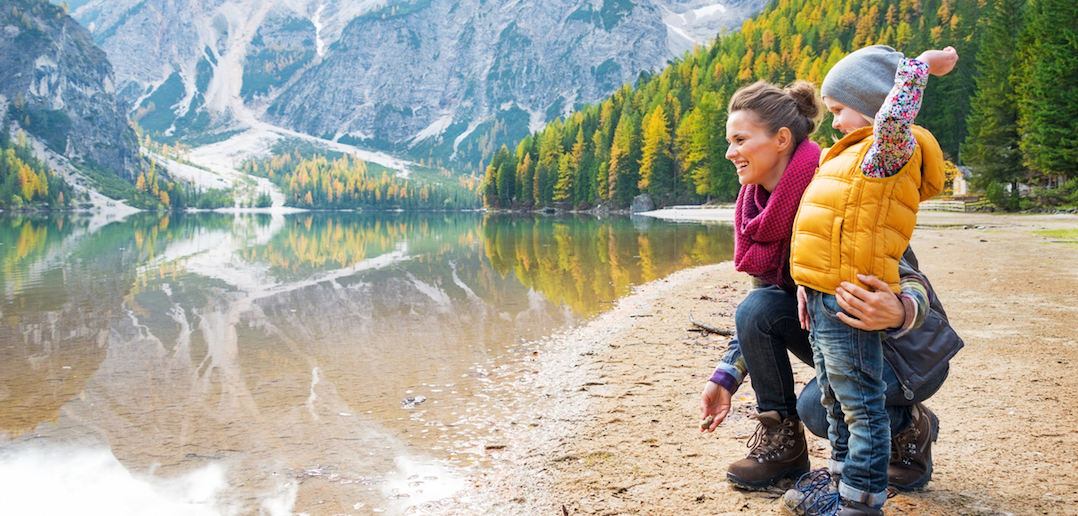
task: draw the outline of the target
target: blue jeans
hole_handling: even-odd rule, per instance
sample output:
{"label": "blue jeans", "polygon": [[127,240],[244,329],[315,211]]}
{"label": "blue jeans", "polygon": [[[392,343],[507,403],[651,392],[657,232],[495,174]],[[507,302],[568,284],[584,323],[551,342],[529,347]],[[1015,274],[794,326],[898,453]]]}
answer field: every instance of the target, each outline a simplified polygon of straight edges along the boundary
{"label": "blue jeans", "polygon": [[879,331],[863,331],[852,327],[838,319],[837,314],[841,310],[834,295],[811,290],[807,291],[808,309],[811,320],[810,342],[812,346],[817,380],[822,394],[821,400],[829,421],[829,438],[832,448],[832,470],[843,475],[838,490],[844,498],[881,507],[887,498],[888,472],[891,439],[889,418],[885,406],[887,385],[883,378],[885,366],[881,342],[886,333]]}
{"label": "blue jeans", "polygon": [[[815,378],[797,396],[788,351],[811,367],[814,363],[808,332],[801,330],[797,317],[796,297],[774,286],[752,290],[738,307],[735,316],[737,333],[729,347],[737,349],[745,361],[750,376],[760,412],[777,411],[785,418],[797,414],[810,432],[820,437],[827,437],[828,429],[827,413],[821,403],[822,394]],[[912,405],[926,400],[936,392],[947,378],[947,369],[942,371],[915,390],[913,399],[907,400],[891,366],[885,366],[883,378],[886,383],[885,402],[890,422],[891,434],[896,435],[912,423]]]}
{"label": "blue jeans", "polygon": [[[901,386],[893,370],[889,365],[884,365],[883,378],[886,384],[885,397],[885,405],[890,421],[891,436],[896,435],[907,428],[912,424],[912,406],[928,399],[940,388],[949,375],[947,367],[913,391],[914,395],[912,399],[906,399]],[[829,424],[827,418],[827,413],[820,402],[822,395],[818,382],[814,378],[802,390],[797,403],[797,413],[807,429],[818,437],[827,437]]]}
{"label": "blue jeans", "polygon": [[[735,313],[736,343],[731,342],[731,347],[739,347],[751,380],[752,387],[755,392],[759,412],[778,411],[783,418],[797,415],[799,407],[788,350],[800,360],[812,366],[813,361],[808,332],[801,329],[797,313],[797,303],[795,295],[775,286],[753,289],[738,306]],[[819,406],[819,398],[814,400]]]}

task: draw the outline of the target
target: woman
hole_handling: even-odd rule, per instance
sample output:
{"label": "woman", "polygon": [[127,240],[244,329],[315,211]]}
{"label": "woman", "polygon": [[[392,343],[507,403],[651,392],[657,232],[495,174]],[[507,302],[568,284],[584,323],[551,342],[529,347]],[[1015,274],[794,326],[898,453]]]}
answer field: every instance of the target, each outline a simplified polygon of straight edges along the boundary
{"label": "woman", "polygon": [[[810,470],[804,427],[826,438],[827,420],[815,380],[804,388],[800,402],[794,390],[794,378],[787,350],[806,364],[813,364],[808,332],[800,327],[794,283],[789,275],[789,242],[797,207],[819,161],[819,147],[806,138],[815,130],[820,108],[813,85],[800,80],[784,90],[761,81],[736,91],[728,107],[727,136],[730,146],[725,156],[735,164],[741,185],[735,213],[735,268],[753,276],[754,288],[737,308],[735,319],[737,334],[702,393],[702,414],[713,421],[702,430],[713,432],[730,411],[731,398],[746,374],[751,374],[756,395],[759,424],[747,457],[729,466],[727,478],[737,486],[748,489],[764,489],[784,478],[796,478]],[[947,377],[946,358],[942,366],[934,369],[915,385],[900,381],[890,363],[883,373],[892,433],[891,484],[902,490],[923,487],[932,476],[930,448],[938,426],[934,415],[920,403],[933,394]],[[926,320],[932,299],[927,281],[916,269],[906,262],[900,270],[902,293],[895,296],[881,280],[867,275],[858,278],[874,292],[845,282],[835,295],[844,312],[837,315],[847,324],[868,331],[887,330],[891,341],[909,340],[909,332]]]}

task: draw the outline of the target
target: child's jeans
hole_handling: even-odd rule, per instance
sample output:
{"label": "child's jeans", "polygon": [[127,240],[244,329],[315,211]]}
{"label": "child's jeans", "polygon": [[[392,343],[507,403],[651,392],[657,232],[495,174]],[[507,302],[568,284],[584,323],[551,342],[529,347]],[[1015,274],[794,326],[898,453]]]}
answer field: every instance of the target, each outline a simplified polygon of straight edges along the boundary
{"label": "child's jeans", "polygon": [[885,365],[882,352],[883,332],[858,330],[842,322],[835,314],[841,310],[834,295],[806,289],[811,326],[810,335],[817,379],[822,393],[822,403],[828,414],[830,440],[832,447],[832,471],[842,475],[839,491],[842,497],[875,506],[882,506],[886,500],[888,481],[888,465],[891,451],[889,418],[885,408],[885,383],[882,378]]}

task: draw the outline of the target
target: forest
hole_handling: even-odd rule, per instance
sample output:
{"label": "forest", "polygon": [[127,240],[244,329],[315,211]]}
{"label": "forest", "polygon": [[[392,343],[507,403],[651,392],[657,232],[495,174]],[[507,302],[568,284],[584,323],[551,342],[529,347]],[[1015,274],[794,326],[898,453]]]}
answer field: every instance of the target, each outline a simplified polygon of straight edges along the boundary
{"label": "forest", "polygon": [[19,129],[14,142],[6,129],[0,135],[0,209],[46,208],[51,209],[64,209],[76,202],[74,190],[64,179],[53,172],[50,167],[36,158],[24,132]]}
{"label": "forest", "polygon": [[[913,58],[924,50],[954,46],[961,58],[954,72],[930,79],[917,122],[934,133],[952,164],[969,167],[972,184],[1000,207],[1016,209],[1039,205],[1077,205],[1078,197],[1078,4],[1072,0],[847,0],[839,3],[816,0],[777,0],[735,32],[719,34],[711,46],[697,48],[654,75],[642,74],[635,87],[626,84],[608,99],[556,120],[524,139],[512,150],[504,146],[491,156],[481,188],[486,207],[504,209],[627,207],[636,195],[647,192],[657,205],[735,200],[739,186],[733,166],[724,158],[726,105],[736,89],[761,79],[782,86],[801,78],[819,86],[830,67],[853,50],[873,44],[887,44]],[[838,137],[828,114],[812,138],[826,147]]]}
{"label": "forest", "polygon": [[462,209],[479,207],[479,180],[470,176],[453,177],[448,171],[439,171],[416,165],[409,173],[423,176],[421,181],[398,176],[394,171],[346,154],[299,148],[290,143],[274,149],[271,158],[247,160],[240,170],[250,175],[268,178],[284,192],[286,206],[313,209]]}

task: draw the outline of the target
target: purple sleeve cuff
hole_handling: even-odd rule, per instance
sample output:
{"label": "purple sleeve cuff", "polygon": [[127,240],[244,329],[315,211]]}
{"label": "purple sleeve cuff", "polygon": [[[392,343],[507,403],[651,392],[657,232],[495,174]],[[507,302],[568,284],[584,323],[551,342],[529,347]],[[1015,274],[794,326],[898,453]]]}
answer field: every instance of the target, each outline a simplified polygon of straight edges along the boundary
{"label": "purple sleeve cuff", "polygon": [[740,384],[734,376],[728,372],[724,370],[720,367],[716,369],[710,379],[713,382],[724,388],[732,394],[736,392]]}

